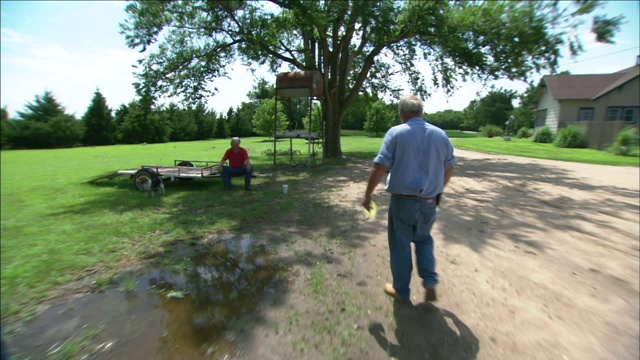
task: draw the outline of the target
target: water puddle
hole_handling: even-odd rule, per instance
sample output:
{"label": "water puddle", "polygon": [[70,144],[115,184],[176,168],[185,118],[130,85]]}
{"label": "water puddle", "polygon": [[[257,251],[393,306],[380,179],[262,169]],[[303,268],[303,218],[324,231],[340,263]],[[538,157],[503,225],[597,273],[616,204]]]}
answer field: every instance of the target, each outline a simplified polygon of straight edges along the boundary
{"label": "water puddle", "polygon": [[118,359],[192,359],[219,358],[236,354],[236,341],[243,336],[244,326],[256,313],[256,309],[262,299],[275,292],[285,279],[284,269],[272,260],[266,246],[249,237],[218,239],[207,245],[183,245],[171,250],[172,258],[182,258],[171,267],[161,267],[130,273],[121,278],[117,286],[108,288],[104,292],[87,294],[50,308],[24,325],[21,334],[12,338],[9,347],[20,358],[65,358],[64,353],[69,352],[74,354],[73,358]]}

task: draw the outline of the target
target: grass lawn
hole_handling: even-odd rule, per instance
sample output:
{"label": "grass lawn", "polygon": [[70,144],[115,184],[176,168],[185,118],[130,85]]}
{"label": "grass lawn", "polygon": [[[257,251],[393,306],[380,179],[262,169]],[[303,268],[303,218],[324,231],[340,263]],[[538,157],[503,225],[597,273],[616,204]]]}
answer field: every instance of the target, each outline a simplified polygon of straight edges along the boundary
{"label": "grass lawn", "polygon": [[528,139],[523,139],[511,138],[511,141],[506,141],[501,137],[488,138],[484,137],[468,138],[453,138],[452,136],[451,141],[455,148],[501,154],[521,156],[535,158],[576,162],[596,164],[624,166],[640,166],[640,158],[636,149],[634,156],[618,156],[604,151],[600,151],[592,149],[575,149],[561,148],[551,144],[536,143]]}
{"label": "grass lawn", "polygon": [[[235,179],[236,190],[224,193],[220,179],[199,179],[189,182],[173,182],[165,195],[145,198],[126,176],[90,184],[85,182],[102,174],[143,165],[173,165],[173,159],[218,161],[229,146],[229,140],[218,140],[142,145],[125,145],[49,150],[18,150],[1,152],[1,314],[3,318],[13,314],[27,315],[33,312],[37,303],[50,296],[53,288],[84,276],[97,269],[117,270],[118,266],[160,249],[163,243],[177,239],[198,238],[218,230],[238,230],[248,221],[265,224],[275,223],[279,217],[296,211],[295,196],[281,197],[281,186],[285,181],[293,188],[298,179],[325,175],[335,166],[348,166],[349,159],[327,160],[324,166],[292,169],[288,166],[272,167],[273,142],[261,137],[243,139],[242,146],[247,148],[258,174],[269,174],[254,179],[253,183],[258,190],[248,196],[240,186],[242,179]],[[460,148],[561,160],[638,166],[638,157],[620,157],[593,150],[561,149],[549,144],[537,144],[527,140],[514,139],[507,143],[501,138],[488,139],[453,131],[450,135],[455,147]],[[366,136],[363,132],[350,132],[342,140],[342,151],[354,158],[373,159],[383,138]],[[304,154],[295,156],[294,163],[306,162],[307,146],[303,140],[293,140],[294,149]],[[289,140],[280,140],[278,150],[289,150]],[[278,156],[278,165],[289,164],[289,156]],[[311,210],[322,205],[310,201],[304,204]],[[222,206],[231,202],[235,206]]]}
{"label": "grass lawn", "polygon": [[[67,149],[2,151],[1,156],[1,288],[1,313],[3,318],[10,314],[29,312],[37,301],[48,297],[52,288],[83,276],[96,267],[112,264],[153,251],[165,241],[180,238],[193,238],[218,229],[233,229],[241,226],[245,220],[260,221],[268,218],[271,201],[280,194],[274,186],[275,191],[256,191],[250,198],[244,195],[239,178],[234,181],[237,191],[222,195],[221,179],[198,179],[191,182],[176,182],[168,185],[179,191],[168,191],[165,196],[145,197],[135,189],[133,182],[125,175],[112,180],[101,180],[94,185],[85,182],[100,175],[121,169],[134,168],[144,165],[173,165],[173,159],[218,161],[229,146],[229,140],[204,141],[141,145],[124,145]],[[265,152],[273,149],[273,142],[263,138],[246,138],[241,145],[247,148],[258,173],[272,167],[273,157]],[[284,181],[295,182],[295,175],[302,176],[314,168],[289,175],[285,172],[277,178],[255,178],[253,183],[264,189],[265,184]],[[306,155],[295,157],[294,162],[306,162],[307,147],[304,141],[296,140],[293,147]],[[289,141],[278,141],[278,150],[289,150]],[[278,164],[287,164],[290,156],[278,156]],[[229,201],[234,202],[234,207],[220,206]],[[285,202],[280,206],[285,210],[292,207]]]}

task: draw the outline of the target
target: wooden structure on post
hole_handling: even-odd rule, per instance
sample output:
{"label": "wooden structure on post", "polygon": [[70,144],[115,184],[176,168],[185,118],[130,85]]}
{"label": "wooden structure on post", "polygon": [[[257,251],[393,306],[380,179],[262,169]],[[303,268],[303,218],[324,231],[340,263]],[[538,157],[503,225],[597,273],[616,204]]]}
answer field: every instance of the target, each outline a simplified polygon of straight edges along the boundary
{"label": "wooden structure on post", "polygon": [[[304,71],[281,73],[277,74],[275,90],[274,121],[274,145],[273,158],[274,166],[276,165],[277,147],[277,139],[289,138],[290,146],[289,152],[291,161],[293,160],[293,139],[306,139],[308,144],[307,165],[310,165],[311,157],[312,144],[318,144],[320,148],[324,147],[324,123],[321,119],[320,132],[311,132],[312,122],[312,100],[321,100],[323,91],[323,85],[321,73],[317,70],[311,71]],[[297,98],[302,97],[308,98],[309,118],[308,132],[298,132],[296,127],[292,126],[293,122],[291,111],[291,98]],[[277,105],[279,100],[289,99],[288,124],[288,131],[282,132],[277,130]],[[324,150],[322,148],[322,160],[324,161]]]}

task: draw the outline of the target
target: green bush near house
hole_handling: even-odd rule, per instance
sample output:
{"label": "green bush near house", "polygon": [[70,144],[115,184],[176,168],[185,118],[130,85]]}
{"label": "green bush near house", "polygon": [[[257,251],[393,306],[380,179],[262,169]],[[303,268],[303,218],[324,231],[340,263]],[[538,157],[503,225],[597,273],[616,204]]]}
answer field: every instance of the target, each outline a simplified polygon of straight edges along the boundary
{"label": "green bush near house", "polygon": [[532,136],[533,134],[533,129],[523,127],[519,129],[516,135],[517,138],[528,138]]}
{"label": "green bush near house", "polygon": [[538,129],[535,133],[533,139],[534,142],[539,143],[553,143],[554,139],[554,135],[550,128],[546,126],[545,127]]}
{"label": "green bush near house", "polygon": [[504,133],[503,129],[495,125],[486,125],[480,128],[480,133],[484,136],[490,138],[497,136],[502,136]]}
{"label": "green bush near house", "polygon": [[635,128],[628,127],[622,129],[617,135],[614,144],[609,147],[608,151],[616,155],[621,155],[625,156],[630,154],[634,148],[638,147],[639,141],[638,130]]}
{"label": "green bush near house", "polygon": [[587,146],[586,141],[584,135],[580,129],[574,125],[569,125],[559,131],[557,138],[556,136],[555,145],[563,148],[586,148]]}

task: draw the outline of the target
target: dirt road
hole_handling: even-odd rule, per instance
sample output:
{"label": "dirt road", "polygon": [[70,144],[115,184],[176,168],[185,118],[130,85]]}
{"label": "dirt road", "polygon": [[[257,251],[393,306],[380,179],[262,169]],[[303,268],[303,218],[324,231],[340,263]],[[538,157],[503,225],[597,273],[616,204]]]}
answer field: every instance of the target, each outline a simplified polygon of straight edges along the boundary
{"label": "dirt road", "polygon": [[[317,236],[309,241],[300,238],[296,244],[309,255],[324,252],[332,255],[326,263],[310,260],[309,267],[299,267],[299,280],[292,284],[290,295],[279,308],[270,308],[261,331],[259,324],[255,330],[256,341],[244,343],[244,356],[269,359],[285,358],[427,359],[639,359],[639,168],[603,166],[540,160],[456,150],[457,167],[438,212],[434,233],[439,280],[439,300],[432,305],[422,303],[423,294],[415,270],[412,285],[413,306],[395,306],[383,293],[383,283],[390,280],[386,239],[386,214],[389,198],[380,185],[373,198],[379,205],[377,220],[366,220],[358,206],[365,187],[369,161],[328,177],[325,184],[335,190],[328,193],[327,200],[334,209],[334,238],[344,239],[344,243],[326,242],[323,251],[308,244],[325,241]],[[323,275],[323,287],[313,292],[319,273]],[[344,217],[354,217],[345,225]]]}

